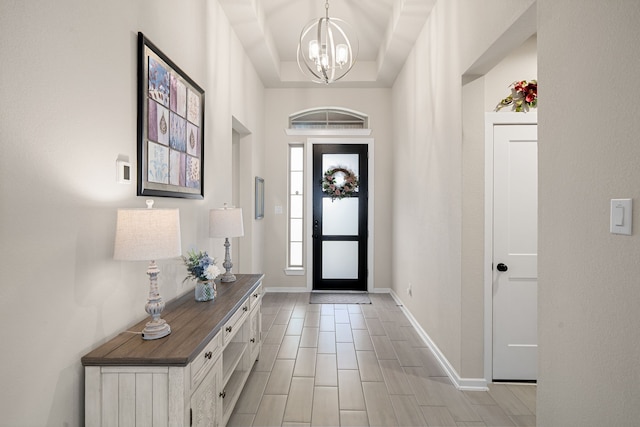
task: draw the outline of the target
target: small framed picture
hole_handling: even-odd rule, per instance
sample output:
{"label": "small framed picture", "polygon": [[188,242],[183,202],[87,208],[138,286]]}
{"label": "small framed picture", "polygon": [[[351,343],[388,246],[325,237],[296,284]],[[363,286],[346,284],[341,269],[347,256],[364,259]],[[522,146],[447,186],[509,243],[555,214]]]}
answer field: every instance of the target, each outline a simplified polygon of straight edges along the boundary
{"label": "small framed picture", "polygon": [[259,177],[255,177],[255,219],[264,219],[264,201],[265,197],[264,190],[264,179]]}
{"label": "small framed picture", "polygon": [[142,196],[157,196],[202,199],[204,195],[204,118],[205,92],[172,61],[141,33],[138,33],[138,107],[137,126],[138,184],[137,195]]}

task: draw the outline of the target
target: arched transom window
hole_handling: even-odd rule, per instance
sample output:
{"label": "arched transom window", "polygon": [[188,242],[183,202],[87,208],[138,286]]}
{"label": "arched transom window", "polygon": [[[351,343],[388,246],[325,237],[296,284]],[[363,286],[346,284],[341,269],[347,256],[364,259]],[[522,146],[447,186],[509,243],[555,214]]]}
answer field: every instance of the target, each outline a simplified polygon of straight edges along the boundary
{"label": "arched transom window", "polygon": [[324,108],[307,110],[292,114],[289,118],[289,129],[368,129],[368,118],[366,115],[350,110],[338,108],[328,108]]}

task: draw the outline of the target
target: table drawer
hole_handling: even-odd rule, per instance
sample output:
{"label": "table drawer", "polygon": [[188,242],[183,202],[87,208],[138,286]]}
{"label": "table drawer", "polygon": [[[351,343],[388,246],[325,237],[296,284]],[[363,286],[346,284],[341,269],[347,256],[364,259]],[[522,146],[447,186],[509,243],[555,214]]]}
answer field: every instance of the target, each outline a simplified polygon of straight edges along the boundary
{"label": "table drawer", "polygon": [[217,360],[222,352],[222,337],[219,331],[215,336],[191,363],[191,389],[195,390]]}
{"label": "table drawer", "polygon": [[241,305],[225,324],[223,330],[223,340],[225,345],[230,342],[238,331],[242,328],[242,324],[247,316],[249,309],[249,300],[248,298],[243,301]]}
{"label": "table drawer", "polygon": [[249,298],[250,302],[250,308],[252,308],[257,304],[259,303],[262,298],[264,292],[262,283],[260,281],[260,283],[256,289],[252,292]]}

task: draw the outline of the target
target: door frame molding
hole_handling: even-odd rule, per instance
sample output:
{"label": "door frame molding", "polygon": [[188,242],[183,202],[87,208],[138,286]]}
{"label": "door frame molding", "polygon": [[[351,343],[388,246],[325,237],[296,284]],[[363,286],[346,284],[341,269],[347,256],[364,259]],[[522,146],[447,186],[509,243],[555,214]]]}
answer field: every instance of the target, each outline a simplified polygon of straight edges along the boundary
{"label": "door frame molding", "polygon": [[484,375],[486,383],[491,383],[493,379],[493,271],[492,267],[493,259],[493,209],[494,165],[493,161],[494,151],[494,125],[512,125],[537,124],[537,112],[524,113],[508,112],[487,112],[485,116],[485,187],[484,208],[484,287]]}
{"label": "door frame molding", "polygon": [[313,232],[312,223],[313,206],[313,172],[313,145],[320,144],[362,144],[368,146],[368,201],[367,205],[368,217],[367,258],[367,291],[372,293],[375,288],[373,269],[374,251],[374,185],[374,138],[369,138],[332,137],[316,138],[307,138],[305,145],[305,191],[307,195],[305,205],[305,230],[306,242],[305,247],[306,277],[307,281],[306,286],[309,293],[313,288],[313,247],[312,236]]}

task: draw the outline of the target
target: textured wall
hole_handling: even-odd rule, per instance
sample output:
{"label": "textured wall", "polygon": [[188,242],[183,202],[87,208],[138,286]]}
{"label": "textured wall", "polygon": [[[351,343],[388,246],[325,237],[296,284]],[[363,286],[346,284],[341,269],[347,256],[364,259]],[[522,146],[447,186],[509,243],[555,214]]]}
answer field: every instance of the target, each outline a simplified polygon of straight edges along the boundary
{"label": "textured wall", "polygon": [[[640,188],[639,158],[640,109],[634,95],[640,61],[637,42],[640,38],[640,3],[633,1],[606,2],[538,0],[538,40],[540,96],[544,103],[539,112],[539,234],[539,335],[540,339],[538,401],[538,423],[542,426],[636,426],[640,417],[640,363],[640,332],[638,314],[640,303],[640,241],[638,236]],[[609,234],[610,198],[635,198],[634,233],[631,237]]]}

